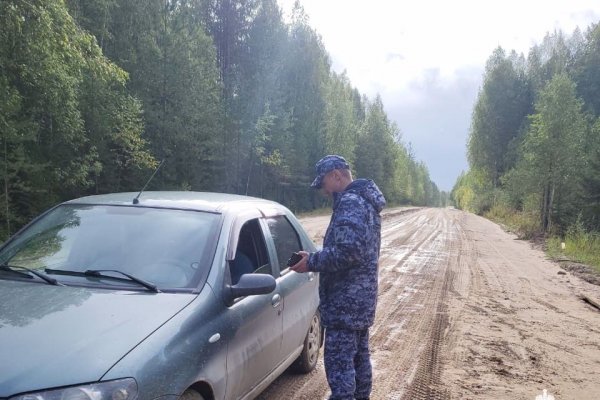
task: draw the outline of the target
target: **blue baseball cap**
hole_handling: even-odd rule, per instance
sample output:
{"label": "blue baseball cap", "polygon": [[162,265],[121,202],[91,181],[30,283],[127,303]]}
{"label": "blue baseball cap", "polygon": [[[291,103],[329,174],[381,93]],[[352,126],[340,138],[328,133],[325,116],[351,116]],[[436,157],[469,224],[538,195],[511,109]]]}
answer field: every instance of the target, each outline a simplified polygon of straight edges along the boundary
{"label": "blue baseball cap", "polygon": [[317,176],[312,183],[311,187],[316,189],[320,189],[322,184],[323,179],[326,174],[336,169],[350,169],[350,167],[346,160],[342,157],[338,155],[327,155],[321,159],[315,164],[315,168]]}

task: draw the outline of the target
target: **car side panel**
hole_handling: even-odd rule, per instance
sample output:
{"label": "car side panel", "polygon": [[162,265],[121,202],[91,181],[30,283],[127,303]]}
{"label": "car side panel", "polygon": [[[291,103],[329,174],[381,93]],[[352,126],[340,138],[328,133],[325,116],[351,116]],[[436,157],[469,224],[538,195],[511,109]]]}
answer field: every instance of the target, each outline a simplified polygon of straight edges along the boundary
{"label": "car side panel", "polygon": [[315,273],[300,274],[290,271],[278,279],[278,285],[280,286],[283,299],[283,322],[282,357],[285,357],[292,353],[302,346],[313,316],[318,308],[318,295],[315,295],[317,288],[317,281]]}

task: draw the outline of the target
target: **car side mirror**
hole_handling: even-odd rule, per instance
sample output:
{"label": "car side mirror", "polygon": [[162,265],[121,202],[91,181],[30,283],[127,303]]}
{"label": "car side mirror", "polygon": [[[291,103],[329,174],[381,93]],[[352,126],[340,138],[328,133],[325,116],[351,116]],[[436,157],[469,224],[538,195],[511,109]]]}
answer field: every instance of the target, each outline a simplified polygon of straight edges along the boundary
{"label": "car side mirror", "polygon": [[227,305],[231,305],[235,299],[243,296],[267,294],[272,292],[276,286],[276,281],[273,276],[265,274],[243,274],[236,285],[226,285],[224,292],[225,302]]}

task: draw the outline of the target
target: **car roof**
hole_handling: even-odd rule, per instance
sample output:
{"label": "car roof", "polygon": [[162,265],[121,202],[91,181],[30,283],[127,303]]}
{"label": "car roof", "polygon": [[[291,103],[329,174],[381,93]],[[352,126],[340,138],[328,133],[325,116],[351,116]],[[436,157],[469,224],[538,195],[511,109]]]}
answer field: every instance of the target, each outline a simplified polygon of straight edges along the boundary
{"label": "car roof", "polygon": [[81,204],[112,205],[167,208],[186,209],[219,213],[225,213],[229,211],[255,209],[266,215],[275,212],[280,213],[287,208],[273,201],[247,196],[223,193],[184,191],[148,191],[141,194],[138,199],[140,203],[134,204],[133,199],[138,196],[138,192],[127,192],[88,196],[75,199],[68,201],[62,204]]}

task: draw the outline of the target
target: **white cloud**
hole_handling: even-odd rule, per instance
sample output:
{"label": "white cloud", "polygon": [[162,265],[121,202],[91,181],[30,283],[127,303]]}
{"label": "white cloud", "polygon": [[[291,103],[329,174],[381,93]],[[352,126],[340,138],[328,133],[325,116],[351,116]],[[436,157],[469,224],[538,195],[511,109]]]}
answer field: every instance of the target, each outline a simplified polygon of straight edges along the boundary
{"label": "white cloud", "polygon": [[[445,1],[416,1],[412,2],[383,0],[305,0],[301,2],[309,16],[311,25],[321,34],[326,48],[332,57],[336,70],[346,69],[352,81],[370,95],[373,87],[379,82],[402,87],[410,80],[419,78],[422,70],[438,68],[443,77],[450,77],[457,69],[467,65],[482,65],[497,45],[526,53],[534,43],[541,41],[545,33],[560,28],[569,34],[577,25],[584,29],[590,22],[600,20],[600,3],[596,0],[577,0],[554,2],[535,0],[507,0],[499,2],[465,0]],[[289,12],[294,0],[280,0],[280,4]],[[389,59],[390,54],[402,55],[402,59]]]}
{"label": "white cloud", "polygon": [[[456,103],[472,106],[484,66],[492,51],[498,46],[526,54],[532,45],[540,43],[546,33],[559,29],[569,34],[578,26],[584,31],[591,23],[600,21],[600,2],[593,0],[550,1],[544,0],[516,0],[492,1],[458,0],[453,1],[433,0],[409,1],[391,0],[303,0],[301,3],[310,19],[310,24],[322,37],[324,44],[332,59],[334,69],[339,72],[346,71],[353,85],[370,97],[380,93],[391,117],[406,118],[406,110],[421,111],[422,116],[412,116],[410,127],[402,120],[395,120],[408,139],[414,143],[417,156],[429,165],[433,180],[443,189],[450,189],[454,182],[433,173],[440,161],[429,149],[436,145],[419,144],[424,136],[436,141],[435,132],[425,131],[432,126],[424,122],[434,111],[426,105],[436,103],[435,111],[444,119],[465,106],[457,107]],[[454,116],[445,126],[444,137],[451,137],[465,146],[471,114],[469,109],[462,117],[461,124]],[[295,0],[278,0],[284,11],[289,14]],[[456,163],[445,167],[457,176],[466,163],[465,159],[460,167]],[[442,92],[449,106],[445,109],[434,97]],[[423,118],[422,125],[414,122],[419,118]],[[464,75],[475,73],[480,76]]]}

